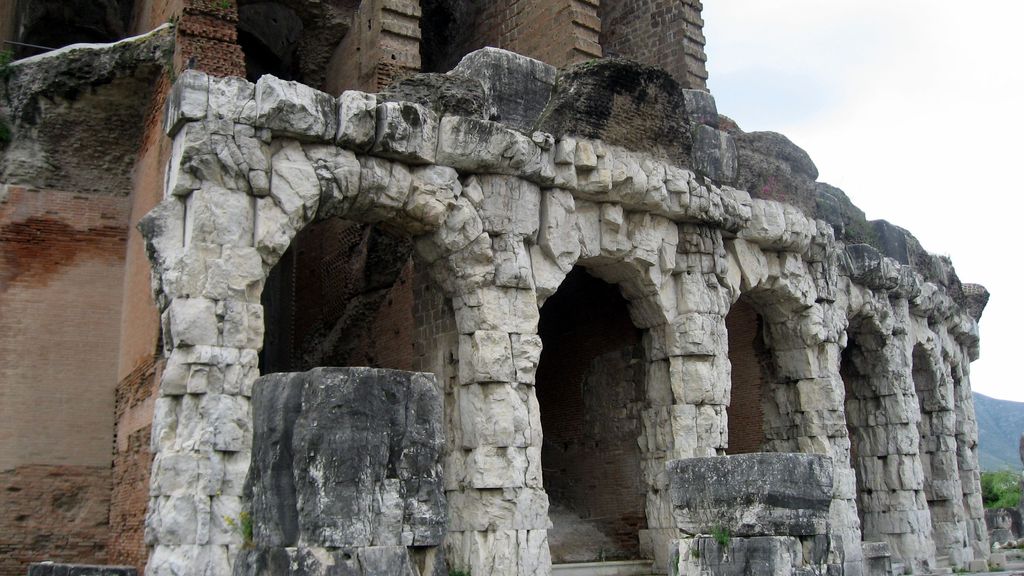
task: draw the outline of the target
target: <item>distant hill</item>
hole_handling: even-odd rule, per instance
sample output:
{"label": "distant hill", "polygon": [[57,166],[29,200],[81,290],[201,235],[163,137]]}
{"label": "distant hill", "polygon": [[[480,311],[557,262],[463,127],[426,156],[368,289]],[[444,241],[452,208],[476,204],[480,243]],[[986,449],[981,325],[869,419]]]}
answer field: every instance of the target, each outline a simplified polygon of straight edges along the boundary
{"label": "distant hill", "polygon": [[1021,435],[1024,431],[1024,402],[1016,402],[996,399],[974,392],[974,402],[979,429],[980,463],[982,469],[988,471],[1007,469],[1022,470],[1022,465],[1019,453],[1019,443]]}

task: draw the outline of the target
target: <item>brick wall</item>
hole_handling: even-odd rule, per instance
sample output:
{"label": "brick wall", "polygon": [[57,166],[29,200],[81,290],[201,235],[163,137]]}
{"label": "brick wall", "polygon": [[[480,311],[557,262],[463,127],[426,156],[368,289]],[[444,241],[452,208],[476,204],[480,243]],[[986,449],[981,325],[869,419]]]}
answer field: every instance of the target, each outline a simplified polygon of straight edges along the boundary
{"label": "brick wall", "polygon": [[148,556],[144,538],[144,520],[149,498],[149,478],[152,461],[150,449],[150,433],[154,404],[158,389],[159,373],[163,360],[154,355],[118,383],[115,396],[115,436],[109,520],[110,529],[107,560],[110,564],[135,566],[142,573]]}
{"label": "brick wall", "polygon": [[706,89],[707,74],[703,32],[702,7],[701,0],[601,0],[600,8],[601,30],[600,43],[607,55],[626,58],[665,69],[683,86],[689,88]]}
{"label": "brick wall", "polygon": [[335,51],[330,61],[325,82],[325,90],[336,95],[347,89],[356,89],[371,92],[378,91],[396,79],[420,70],[420,8],[418,0],[363,0],[353,20],[353,26]]}
{"label": "brick wall", "polygon": [[560,67],[602,56],[599,41],[601,23],[597,16],[599,0],[501,0],[485,3],[473,2],[469,0],[429,0],[424,2],[423,27],[423,65],[426,72],[445,72],[454,67],[465,54],[486,46],[498,47],[520,53]]}
{"label": "brick wall", "polygon": [[110,493],[110,470],[108,466],[52,465],[33,464],[0,471],[0,576],[25,576],[29,563],[47,560],[81,563],[105,563],[107,558],[106,544],[110,529],[107,519]]}
{"label": "brick wall", "polygon": [[735,303],[726,318],[726,326],[728,333],[729,358],[732,370],[731,391],[731,401],[728,410],[728,454],[741,454],[761,451],[764,442],[763,413],[763,398],[765,383],[763,366],[765,354],[761,331],[762,321],[752,306],[742,299]]}
{"label": "brick wall", "polygon": [[245,77],[245,57],[237,41],[238,14],[236,0],[185,0],[178,26],[177,58],[178,69],[191,68],[219,76],[236,76]]}
{"label": "brick wall", "polygon": [[108,531],[107,513],[110,485],[110,448],[128,201],[124,196],[91,195],[8,187],[0,208],[0,402],[0,473],[6,486],[0,493],[0,574],[24,574],[29,561],[51,558],[85,562],[104,559]]}
{"label": "brick wall", "polygon": [[[542,460],[544,483],[553,507],[567,509],[584,523],[600,531],[607,539],[603,550],[581,531],[560,525],[556,514],[554,527],[549,533],[553,562],[560,562],[639,557],[638,532],[646,527],[645,491],[641,483],[638,446],[639,414],[644,402],[643,355],[639,330],[633,325],[619,290],[575,268],[556,294],[546,302],[541,312],[540,331],[544,346],[537,374],[537,391],[544,437]],[[591,557],[579,557],[581,550],[589,552]]]}

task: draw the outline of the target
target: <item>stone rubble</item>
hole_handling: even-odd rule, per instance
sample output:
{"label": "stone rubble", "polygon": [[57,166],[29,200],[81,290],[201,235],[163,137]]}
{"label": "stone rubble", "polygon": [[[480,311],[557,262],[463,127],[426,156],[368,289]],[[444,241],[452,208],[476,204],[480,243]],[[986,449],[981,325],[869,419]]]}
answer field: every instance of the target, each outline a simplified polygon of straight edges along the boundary
{"label": "stone rubble", "polygon": [[[687,94],[697,135],[692,165],[574,134],[523,132],[496,121],[435,113],[419,103],[378,102],[373,95],[345,91],[338,99],[266,75],[254,88],[188,71],[177,81],[166,126],[175,149],[165,200],[139,223],[148,247],[168,358],[154,417],[152,497],[146,539],[153,548],[148,575],[227,574],[242,542],[220,518],[238,511],[254,431],[250,402],[264,332],[259,295],[267,275],[299,230],[317,218],[340,217],[363,222],[385,222],[414,236],[415,255],[453,304],[459,334],[457,379],[449,435],[460,443],[445,454],[444,481],[452,522],[444,544],[449,565],[476,574],[536,576],[550,574],[547,507],[540,464],[541,435],[533,378],[539,358],[538,309],[574,265],[620,287],[635,324],[644,331],[649,393],[639,440],[647,499],[647,527],[643,534],[663,571],[679,532],[665,463],[672,460],[725,455],[731,375],[724,315],[742,295],[763,315],[765,338],[780,380],[766,389],[771,409],[765,413],[766,450],[818,455],[832,462],[826,564],[843,564],[846,575],[866,574],[861,541],[889,543],[894,557],[921,571],[941,555],[962,563],[988,556],[977,462],[977,433],[969,382],[969,363],[978,357],[978,321],[930,275],[863,245],[838,241],[833,226],[788,204],[758,198],[728,185],[738,160],[729,134],[716,128],[711,96]],[[776,564],[794,558],[796,542],[772,543]],[[484,82],[496,111],[510,106],[490,80]],[[494,65],[486,54],[468,57],[460,67]],[[522,56],[501,56],[524,68],[538,66]],[[266,558],[267,566],[299,558]],[[535,111],[502,112],[523,119]],[[930,370],[930,385],[917,383]]]}

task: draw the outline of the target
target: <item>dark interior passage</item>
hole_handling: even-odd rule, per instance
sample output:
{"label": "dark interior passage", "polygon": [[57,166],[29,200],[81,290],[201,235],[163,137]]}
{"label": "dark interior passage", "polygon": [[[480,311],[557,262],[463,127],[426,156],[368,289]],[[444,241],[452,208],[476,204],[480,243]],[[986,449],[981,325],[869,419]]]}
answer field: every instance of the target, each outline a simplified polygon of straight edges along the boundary
{"label": "dark interior passage", "polygon": [[409,239],[387,234],[377,227],[336,219],[311,224],[300,233],[269,275],[262,299],[266,329],[261,361],[261,373],[303,371],[319,366],[364,366],[410,370],[414,366],[414,272]]}
{"label": "dark interior passage", "polygon": [[734,304],[726,318],[728,336],[729,358],[731,365],[731,394],[728,412],[728,454],[742,454],[763,451],[765,442],[764,423],[764,395],[766,391],[766,374],[770,369],[770,355],[763,340],[763,319],[745,299],[741,299]]}
{"label": "dark interior passage", "polygon": [[548,531],[553,563],[639,558],[638,530],[646,528],[645,491],[641,483],[640,454],[637,439],[640,434],[640,412],[644,405],[644,362],[640,331],[631,323],[625,303],[617,288],[587,274],[582,268],[575,268],[541,310],[540,328],[543,350],[537,374],[537,391],[544,434],[542,457],[545,486],[550,499],[553,529]]}

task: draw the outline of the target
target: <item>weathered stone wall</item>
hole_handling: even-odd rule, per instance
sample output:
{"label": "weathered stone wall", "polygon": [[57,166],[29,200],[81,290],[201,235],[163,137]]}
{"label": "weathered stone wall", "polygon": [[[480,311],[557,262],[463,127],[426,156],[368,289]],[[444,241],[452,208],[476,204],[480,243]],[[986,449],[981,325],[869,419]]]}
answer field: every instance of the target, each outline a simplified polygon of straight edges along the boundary
{"label": "weathered stone wall", "polygon": [[[549,563],[547,505],[541,470],[540,410],[533,384],[539,355],[538,309],[575,264],[620,287],[634,324],[644,332],[645,406],[641,412],[640,467],[646,493],[646,537],[657,556],[678,536],[662,471],[666,460],[726,453],[731,380],[724,316],[742,294],[763,320],[766,353],[774,371],[764,406],[765,449],[828,455],[834,465],[828,558],[855,573],[862,569],[857,474],[888,484],[888,471],[875,471],[851,459],[846,400],[879,401],[888,394],[857,394],[856,379],[844,383],[839,366],[850,322],[860,350],[883,349],[886,374],[899,374],[898,406],[879,405],[908,445],[888,447],[898,484],[914,502],[913,521],[892,530],[871,519],[865,528],[890,542],[901,560],[922,568],[934,561],[935,551],[918,443],[919,402],[912,383],[910,361],[914,342],[931,337],[958,359],[953,374],[966,389],[966,363],[977,354],[976,323],[941,288],[872,249],[837,243],[831,227],[791,206],[758,199],[654,156],[564,134],[528,136],[485,120],[445,115],[415,103],[376,103],[373,96],[348,91],[336,100],[301,86],[264,77],[256,86],[189,73],[180,84],[167,123],[177,145],[165,200],[144,221],[170,356],[155,417],[154,495],[148,525],[155,553],[149,564],[153,574],[226,565],[237,540],[215,517],[231,507],[248,448],[247,396],[264,330],[257,298],[265,276],[300,229],[316,218],[336,216],[369,223],[381,221],[414,237],[415,254],[451,303],[460,344],[453,355],[433,363],[446,371],[446,487],[453,517],[446,548],[453,567],[494,574],[545,573]],[[707,124],[706,99],[682,99],[681,120],[715,132],[692,145],[701,170],[721,175],[729,138]],[[170,458],[221,471],[201,486],[181,482]],[[864,515],[896,511],[904,504],[879,501],[865,507]],[[862,336],[865,322],[875,327],[879,337]],[[234,153],[216,154],[209,141]],[[875,433],[861,425],[854,438]],[[905,334],[891,327],[913,325]]]}

